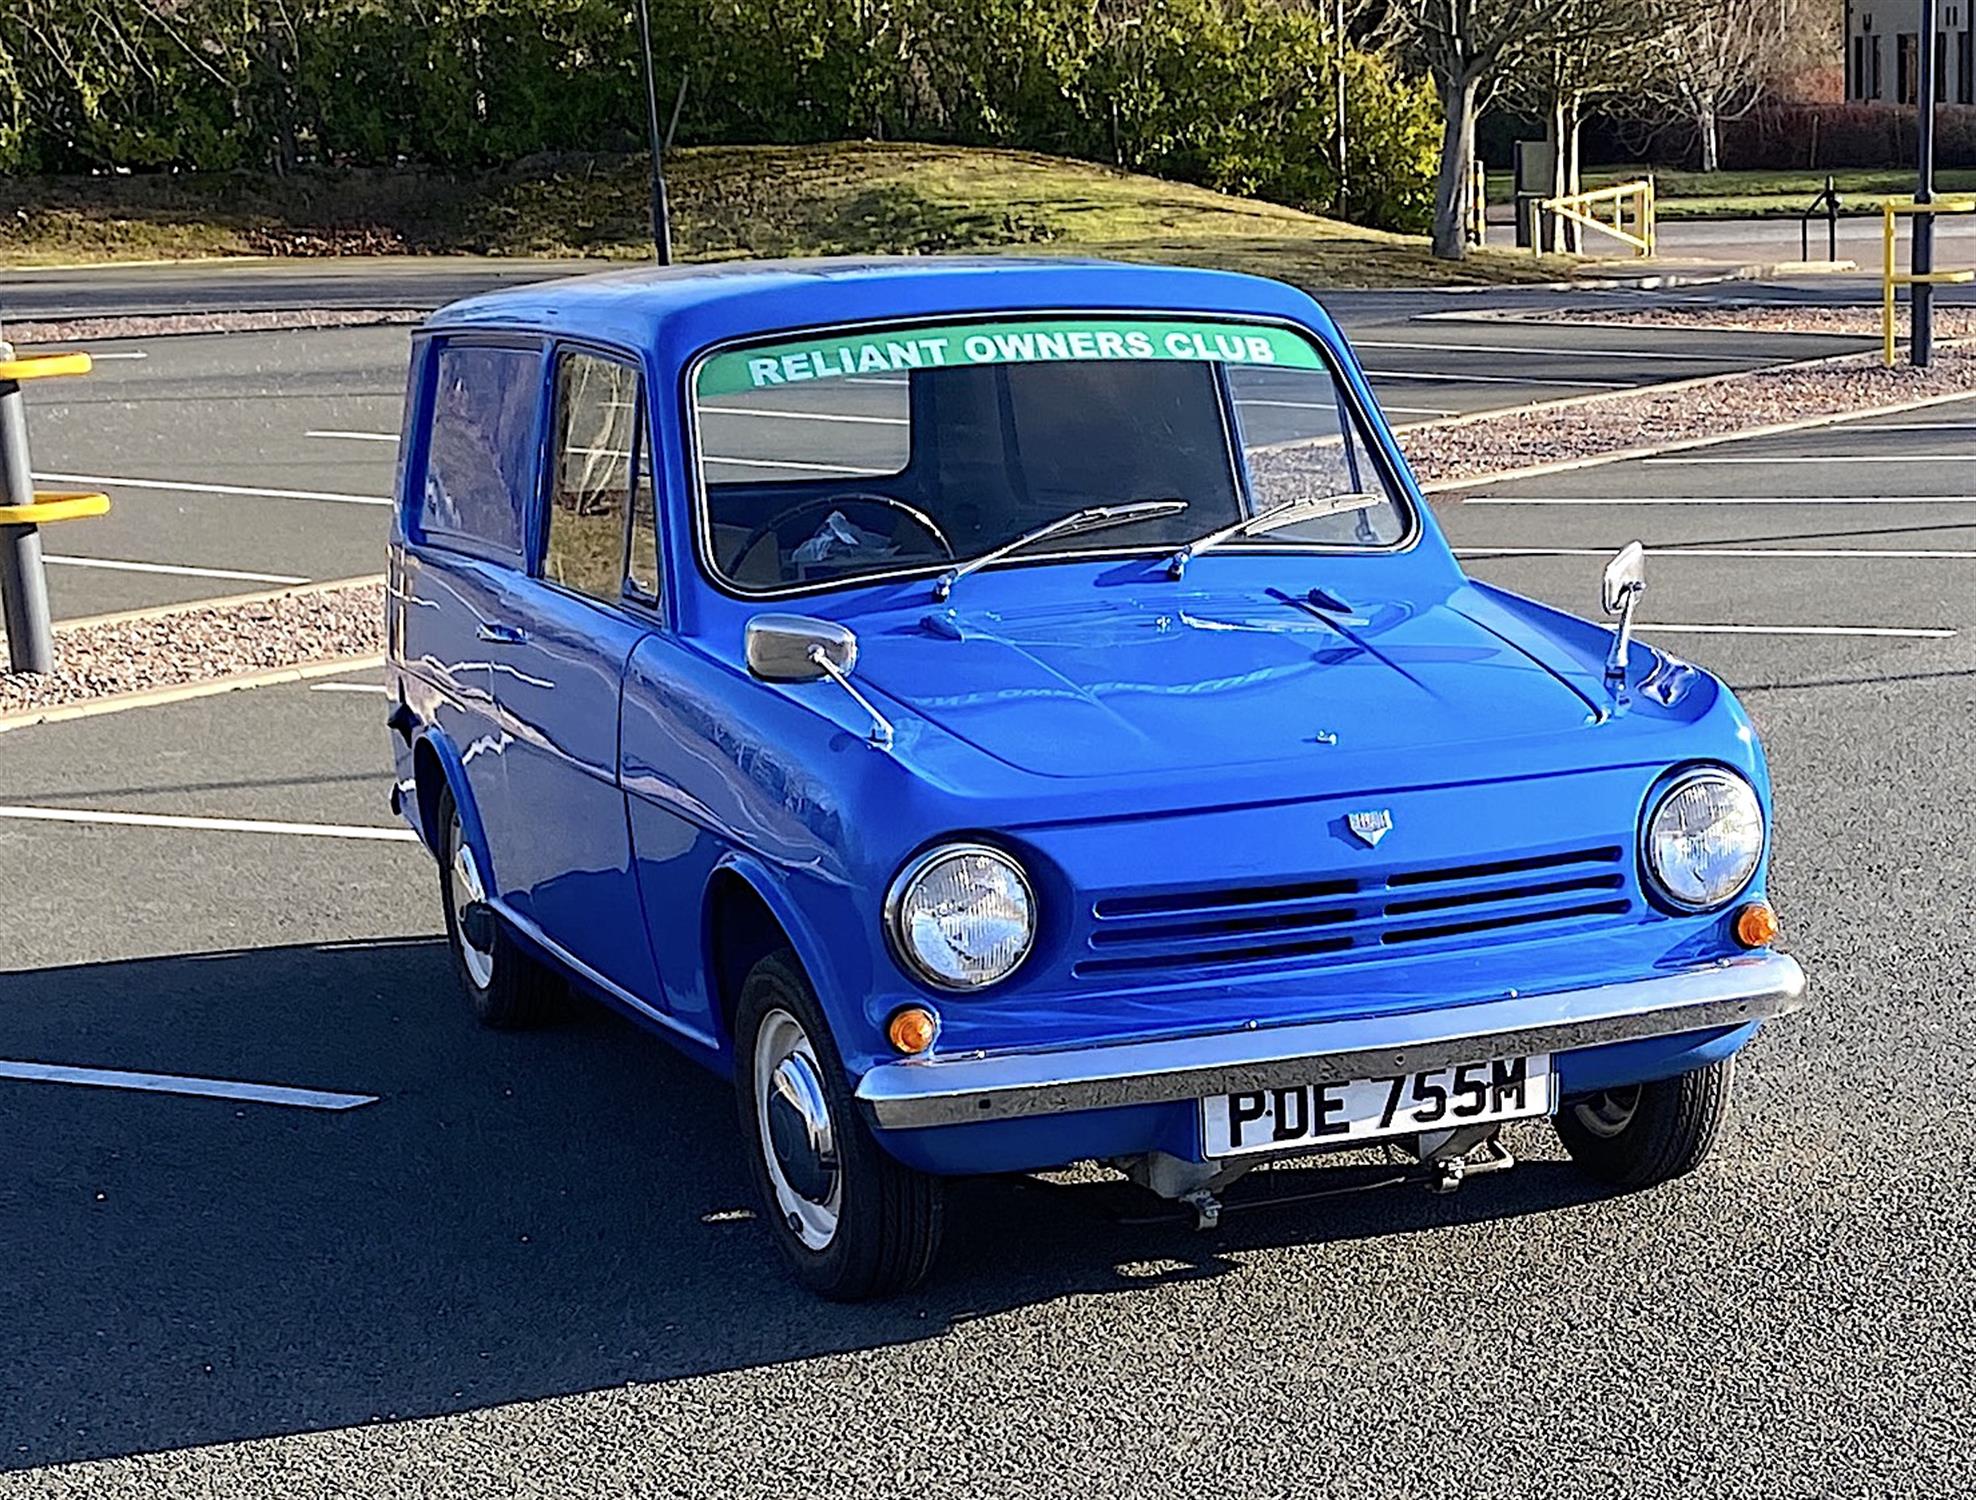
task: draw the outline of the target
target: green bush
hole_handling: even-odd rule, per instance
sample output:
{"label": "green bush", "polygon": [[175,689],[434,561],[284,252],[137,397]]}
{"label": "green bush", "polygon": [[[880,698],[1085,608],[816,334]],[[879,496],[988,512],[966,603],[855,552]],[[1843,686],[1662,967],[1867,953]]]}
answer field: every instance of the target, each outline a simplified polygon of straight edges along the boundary
{"label": "green bush", "polygon": [[1325,31],[1311,12],[1223,0],[1159,0],[1144,11],[1141,35],[1105,52],[1083,113],[1092,119],[1107,98],[1118,101],[1123,165],[1232,192],[1314,209],[1344,209],[1360,221],[1392,229],[1422,230],[1430,220],[1439,126],[1436,97],[1426,83],[1402,78],[1383,55],[1347,53],[1347,179],[1342,197],[1336,169],[1333,54]]}
{"label": "green bush", "polygon": [[[1380,54],[1348,53],[1348,178],[1342,198],[1335,170],[1331,41],[1316,14],[1272,0],[772,0],[651,0],[663,115],[687,79],[680,143],[794,143],[865,137],[1011,146],[1085,157],[1395,228],[1421,228],[1429,208],[1436,141],[1432,90]],[[629,0],[296,0],[277,7],[231,0],[164,0],[138,7],[107,0],[16,0],[0,11],[0,170],[40,172],[403,164],[474,170],[544,152],[635,149],[643,140],[643,85]]]}

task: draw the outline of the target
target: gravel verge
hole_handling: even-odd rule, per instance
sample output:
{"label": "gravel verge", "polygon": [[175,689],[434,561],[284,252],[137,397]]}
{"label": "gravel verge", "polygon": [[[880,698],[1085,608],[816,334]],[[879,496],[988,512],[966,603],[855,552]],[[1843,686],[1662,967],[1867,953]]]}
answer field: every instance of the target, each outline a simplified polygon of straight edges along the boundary
{"label": "gravel verge", "polygon": [[328,659],[371,655],[383,649],[383,586],[380,581],[313,587],[190,606],[183,609],[55,626],[55,671],[45,676],[0,672],[0,716],[50,709],[89,699],[196,684]]}
{"label": "gravel verge", "polygon": [[1632,391],[1598,394],[1512,411],[1417,424],[1400,430],[1398,438],[1422,484],[1433,488],[1534,466],[1630,455],[1642,450],[1706,444],[1781,424],[1806,422],[1976,391],[1976,350],[1944,347],[1926,371],[1905,365],[1885,368],[1878,353],[1765,368]]}
{"label": "gravel verge", "polygon": [[294,331],[422,323],[428,314],[422,310],[401,309],[319,309],[106,316],[37,321],[23,320],[0,323],[0,336],[17,346],[86,341],[237,332]]}
{"label": "gravel verge", "polygon": [[[1686,307],[1654,306],[1622,311],[1562,308],[1482,314],[1489,319],[1509,322],[1596,327],[1638,327],[1720,332],[1769,332],[1881,337],[1882,313],[1878,304],[1850,306],[1752,305],[1739,306]],[[1976,308],[1936,306],[1933,323],[1938,338],[1976,337]],[[1904,302],[1897,306],[1897,335],[1905,331],[1907,307]]]}

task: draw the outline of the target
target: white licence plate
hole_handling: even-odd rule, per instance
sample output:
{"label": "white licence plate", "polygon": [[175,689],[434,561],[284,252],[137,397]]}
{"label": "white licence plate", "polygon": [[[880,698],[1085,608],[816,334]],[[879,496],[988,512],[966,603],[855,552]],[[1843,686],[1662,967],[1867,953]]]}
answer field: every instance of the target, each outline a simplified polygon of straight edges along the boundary
{"label": "white licence plate", "polygon": [[1345,1144],[1552,1113],[1555,1107],[1554,1076],[1548,1054],[1459,1065],[1404,1075],[1324,1084],[1293,1085],[1205,1098],[1201,1100],[1205,1156],[1213,1158]]}

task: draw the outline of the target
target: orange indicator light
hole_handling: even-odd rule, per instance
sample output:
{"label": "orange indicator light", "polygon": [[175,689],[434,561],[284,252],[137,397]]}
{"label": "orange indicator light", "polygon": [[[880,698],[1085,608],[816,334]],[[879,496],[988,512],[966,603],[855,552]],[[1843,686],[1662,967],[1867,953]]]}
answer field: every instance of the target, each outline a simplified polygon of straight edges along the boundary
{"label": "orange indicator light", "polygon": [[938,1031],[937,1017],[929,1010],[920,1006],[906,1006],[895,1012],[888,1023],[887,1032],[891,1044],[902,1054],[912,1055],[924,1052],[932,1046]]}
{"label": "orange indicator light", "polygon": [[1754,949],[1771,945],[1779,935],[1780,925],[1777,915],[1766,902],[1753,902],[1744,906],[1737,914],[1735,925],[1736,938],[1746,947]]}

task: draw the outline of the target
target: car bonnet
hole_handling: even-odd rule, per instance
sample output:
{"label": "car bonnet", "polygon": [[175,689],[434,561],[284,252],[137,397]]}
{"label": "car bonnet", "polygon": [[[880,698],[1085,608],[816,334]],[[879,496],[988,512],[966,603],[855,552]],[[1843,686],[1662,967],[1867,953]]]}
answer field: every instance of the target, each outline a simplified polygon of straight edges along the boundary
{"label": "car bonnet", "polygon": [[1490,629],[1450,600],[1339,599],[1262,590],[1178,591],[1169,585],[1004,608],[928,609],[917,619],[863,624],[859,682],[992,757],[1033,774],[1067,778],[1205,769],[1310,758],[1314,747],[1341,745],[1352,751],[1452,749],[1473,741],[1570,734],[1600,722],[1606,705],[1596,680],[1571,656]]}

